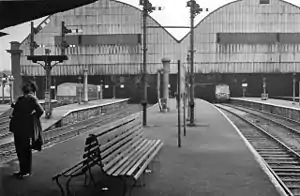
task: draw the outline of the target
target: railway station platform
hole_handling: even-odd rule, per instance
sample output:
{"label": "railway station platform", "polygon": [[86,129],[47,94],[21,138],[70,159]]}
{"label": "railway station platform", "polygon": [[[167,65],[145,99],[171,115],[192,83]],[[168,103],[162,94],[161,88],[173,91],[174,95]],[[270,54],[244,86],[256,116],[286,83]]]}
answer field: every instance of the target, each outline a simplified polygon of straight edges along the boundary
{"label": "railway station platform", "polygon": [[[129,99],[100,99],[102,100],[98,100],[90,101],[85,104],[71,104],[53,108],[52,115],[50,119],[46,119],[45,116],[45,112],[43,115],[40,120],[41,120],[42,130],[46,131],[52,128],[64,126],[70,124],[72,124],[76,122],[84,120],[97,115],[102,115],[100,114],[108,112],[113,108],[122,107],[122,105],[127,103]],[[12,136],[1,140],[1,144],[7,144],[13,142],[13,138]],[[39,101],[43,104],[45,102]]]}
{"label": "railway station platform", "polygon": [[86,104],[71,104],[58,107],[53,109],[52,116],[50,119],[46,119],[45,114],[41,117],[41,121],[43,129],[46,130],[52,127],[53,126],[61,126],[66,125],[73,122],[86,119],[92,116],[99,115],[99,114],[104,112],[103,108],[118,106],[118,107],[122,106],[119,104],[124,104],[128,102],[128,99],[103,99],[99,100],[90,101]]}
{"label": "railway station platform", "polygon": [[[150,138],[163,140],[164,144],[158,158],[158,162],[154,163],[154,168],[151,174],[146,174],[146,187],[138,187],[133,189],[133,196],[151,196],[155,195],[172,196],[195,196],[199,195],[216,196],[251,196],[255,195],[268,196],[279,196],[280,194],[272,183],[268,174],[258,162],[247,146],[234,127],[213,105],[201,100],[196,100],[196,127],[187,127],[187,136],[182,138],[182,148],[177,148],[177,114],[175,100],[172,100],[170,113],[160,113],[158,106],[150,108],[148,114],[148,125],[144,130],[146,137]],[[44,196],[61,195],[58,188],[51,178],[56,173],[80,160],[85,140],[88,133],[78,136],[65,142],[46,149],[33,155],[33,176],[23,180],[18,180],[12,177],[11,173],[18,168],[17,161],[11,161],[4,165],[0,169],[0,195],[9,196],[21,195],[24,196]],[[76,195],[99,195],[99,188],[91,186],[87,188],[83,187],[83,178],[77,180],[73,179],[72,184],[76,185]],[[102,192],[102,195],[116,195],[111,192]],[[119,190],[117,188],[108,190]]]}
{"label": "railway station platform", "polygon": [[[11,104],[9,103],[7,104],[0,104],[0,116],[2,116],[10,113],[10,106]],[[57,100],[51,100],[51,102],[53,106],[53,107],[57,107]],[[45,100],[39,100],[39,102],[43,107],[45,103]]]}
{"label": "railway station platform", "polygon": [[0,104],[0,116],[2,114],[10,108],[10,105],[6,104]]}
{"label": "railway station platform", "polygon": [[299,102],[295,102],[287,100],[270,98],[266,100],[261,100],[261,98],[257,97],[246,97],[244,98],[232,98],[230,99],[230,103],[243,106],[246,107],[273,114],[282,116],[293,120],[300,121],[300,107]]}

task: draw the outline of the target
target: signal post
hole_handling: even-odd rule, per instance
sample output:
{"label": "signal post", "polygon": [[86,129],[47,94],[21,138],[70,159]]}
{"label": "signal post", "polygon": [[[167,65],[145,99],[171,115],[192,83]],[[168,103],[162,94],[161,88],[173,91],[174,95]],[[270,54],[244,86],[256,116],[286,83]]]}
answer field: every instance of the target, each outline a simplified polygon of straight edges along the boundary
{"label": "signal post", "polygon": [[[45,55],[34,55],[34,50],[40,46],[34,41],[34,36],[37,32],[33,25],[33,22],[31,22],[30,46],[30,55],[26,57],[29,60],[40,65],[44,68],[45,72],[46,83],[45,88],[45,107],[46,117],[47,119],[51,118],[52,114],[51,99],[51,71],[56,64],[61,63],[64,61],[69,59],[68,58],[65,54],[65,50],[68,46],[65,39],[65,34],[69,33],[73,32],[72,31],[66,28],[64,22],[62,22],[61,33],[61,55],[50,55],[51,51],[50,49],[45,49]],[[54,62],[53,64],[51,63]]]}

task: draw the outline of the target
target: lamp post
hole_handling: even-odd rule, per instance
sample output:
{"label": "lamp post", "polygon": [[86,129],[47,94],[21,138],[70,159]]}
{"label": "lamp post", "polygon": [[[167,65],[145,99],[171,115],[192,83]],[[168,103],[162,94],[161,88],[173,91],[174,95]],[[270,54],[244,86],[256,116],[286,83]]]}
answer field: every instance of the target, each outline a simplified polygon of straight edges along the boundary
{"label": "lamp post", "polygon": [[296,90],[296,73],[293,73],[293,103],[291,104],[295,104]]}
{"label": "lamp post", "polygon": [[143,82],[143,99],[141,103],[143,107],[143,125],[146,126],[147,124],[147,104],[148,100],[147,95],[147,86],[148,88],[147,81],[147,22],[146,24],[148,15],[156,9],[156,7],[153,7],[149,0],[140,0],[139,4],[143,6],[143,13],[142,11],[143,19],[143,62],[143,78],[142,76]]}
{"label": "lamp post", "polygon": [[[194,19],[196,15],[200,14],[203,10],[204,9],[200,8],[199,4],[197,4],[195,0],[189,0],[187,3],[187,7],[190,7],[190,24],[191,22],[190,31],[190,67],[191,65],[190,74],[190,104],[189,102],[190,108],[190,122],[189,126],[195,126],[194,119],[195,121],[194,110],[194,105],[195,107],[194,98],[194,51]],[[206,10],[207,11],[208,11],[207,7]]]}
{"label": "lamp post", "polygon": [[[78,98],[78,105],[79,103],[80,105],[82,96],[83,88],[81,89],[82,88],[79,88],[79,92],[77,93],[79,93]],[[81,86],[81,82],[82,78],[81,76],[78,76],[78,81],[80,86]]]}

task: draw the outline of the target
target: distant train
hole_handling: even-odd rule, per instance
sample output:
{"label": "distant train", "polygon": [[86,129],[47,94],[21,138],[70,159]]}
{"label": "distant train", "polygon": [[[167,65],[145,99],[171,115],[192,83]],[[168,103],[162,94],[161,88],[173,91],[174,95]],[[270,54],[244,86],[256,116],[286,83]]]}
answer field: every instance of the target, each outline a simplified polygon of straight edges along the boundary
{"label": "distant train", "polygon": [[217,103],[228,102],[229,102],[230,96],[230,90],[229,85],[225,84],[219,84],[215,86],[215,100]]}
{"label": "distant train", "polygon": [[[83,84],[75,83],[63,83],[59,85],[58,84],[57,89],[56,98],[59,104],[69,104],[76,103],[80,100],[83,100]],[[97,85],[88,84],[88,99],[90,100],[94,100],[99,99],[100,94],[99,94]]]}

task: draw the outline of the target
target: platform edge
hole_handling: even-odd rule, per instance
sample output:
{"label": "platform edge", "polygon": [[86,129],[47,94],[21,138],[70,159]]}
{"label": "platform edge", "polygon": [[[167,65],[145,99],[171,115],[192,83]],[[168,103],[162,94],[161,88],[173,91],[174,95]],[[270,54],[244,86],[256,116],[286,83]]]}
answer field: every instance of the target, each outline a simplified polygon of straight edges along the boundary
{"label": "platform edge", "polygon": [[261,168],[265,173],[268,177],[271,182],[274,186],[278,193],[282,196],[288,196],[284,190],[276,179],[273,175],[269,170],[265,164],[264,160],[262,158],[249,142],[240,131],[238,127],[228,118],[224,112],[223,112],[213,104],[206,102],[212,105],[219,113],[223,115],[223,116],[233,127],[242,139],[246,145],[253,155],[255,160],[258,162]]}

